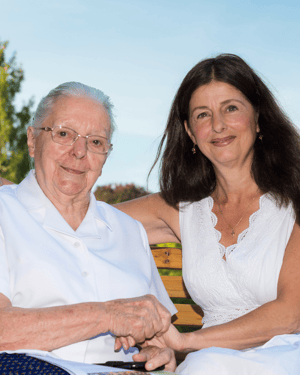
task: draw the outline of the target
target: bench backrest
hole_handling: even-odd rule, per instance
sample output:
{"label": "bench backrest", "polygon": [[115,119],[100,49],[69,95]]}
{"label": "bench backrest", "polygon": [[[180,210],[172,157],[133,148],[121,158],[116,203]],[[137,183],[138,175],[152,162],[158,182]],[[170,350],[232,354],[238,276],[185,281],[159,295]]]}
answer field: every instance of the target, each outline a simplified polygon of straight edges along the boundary
{"label": "bench backrest", "polygon": [[[182,276],[176,276],[169,275],[161,277],[169,296],[178,299],[175,304],[178,311],[173,322],[177,326],[188,326],[192,328],[202,326],[202,319],[203,313],[200,307],[191,303],[191,301],[186,301],[186,299],[191,299],[184,285]],[[158,269],[178,270],[182,270],[182,258],[181,249],[179,248],[160,247],[153,245],[151,247],[152,253]]]}

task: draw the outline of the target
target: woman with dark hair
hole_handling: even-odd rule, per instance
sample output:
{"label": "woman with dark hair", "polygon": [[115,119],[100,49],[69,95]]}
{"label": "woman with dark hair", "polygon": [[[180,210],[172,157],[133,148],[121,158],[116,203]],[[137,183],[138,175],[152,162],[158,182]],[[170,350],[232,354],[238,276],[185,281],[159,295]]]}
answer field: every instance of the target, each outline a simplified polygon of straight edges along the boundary
{"label": "woman with dark hair", "polygon": [[118,205],[119,208],[142,222],[147,230],[150,243],[155,243],[180,240],[183,248],[183,275],[187,289],[194,300],[204,311],[203,328],[195,332],[180,334],[172,326],[163,339],[152,340],[150,344],[167,345],[176,350],[190,353],[176,371],[185,374],[297,374],[300,366],[300,234],[300,137],[294,126],[280,108],[270,91],[254,71],[239,56],[224,54],[200,62],[185,77],[174,99],[166,129],[158,151],[157,161],[165,144],[161,165],[160,186],[162,192]]}

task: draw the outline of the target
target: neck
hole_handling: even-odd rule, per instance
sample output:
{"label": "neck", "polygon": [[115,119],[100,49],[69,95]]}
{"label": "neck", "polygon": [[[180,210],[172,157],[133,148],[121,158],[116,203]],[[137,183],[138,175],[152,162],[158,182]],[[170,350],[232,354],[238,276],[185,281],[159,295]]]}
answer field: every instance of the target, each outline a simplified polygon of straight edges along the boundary
{"label": "neck", "polygon": [[75,232],[81,223],[84,219],[88,210],[89,204],[89,200],[86,199],[82,201],[75,199],[66,199],[62,201],[56,199],[54,201],[50,199],[53,204],[57,209],[62,216]]}
{"label": "neck", "polygon": [[56,191],[51,191],[41,188],[46,196],[56,208],[69,225],[70,225],[75,232],[83,220],[88,210],[89,205],[90,201],[90,194],[84,194],[73,196],[69,196]]}
{"label": "neck", "polygon": [[219,169],[215,168],[216,180],[216,187],[212,195],[214,199],[216,199],[218,203],[227,203],[228,201],[235,202],[241,202],[242,198],[249,199],[247,198],[252,197],[258,192],[258,187],[256,183],[253,179],[251,175],[250,170],[245,168],[241,169],[225,169],[227,168]]}

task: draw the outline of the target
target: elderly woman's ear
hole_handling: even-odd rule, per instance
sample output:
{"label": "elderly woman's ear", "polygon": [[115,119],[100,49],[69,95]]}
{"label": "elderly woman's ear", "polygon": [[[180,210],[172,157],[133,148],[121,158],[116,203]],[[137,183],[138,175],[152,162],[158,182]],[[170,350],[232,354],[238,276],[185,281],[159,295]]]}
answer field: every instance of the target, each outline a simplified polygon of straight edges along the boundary
{"label": "elderly woman's ear", "polygon": [[27,141],[29,156],[33,158],[34,158],[35,144],[35,136],[34,131],[35,129],[31,126],[29,126],[27,130]]}

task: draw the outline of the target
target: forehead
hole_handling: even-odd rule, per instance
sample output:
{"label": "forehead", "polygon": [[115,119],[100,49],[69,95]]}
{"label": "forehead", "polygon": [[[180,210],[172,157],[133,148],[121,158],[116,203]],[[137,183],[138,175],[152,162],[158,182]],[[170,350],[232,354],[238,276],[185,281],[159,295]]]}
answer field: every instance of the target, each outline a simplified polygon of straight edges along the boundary
{"label": "forehead", "polygon": [[111,129],[110,122],[110,118],[104,106],[88,98],[82,97],[62,97],[55,102],[49,115],[46,119],[46,121],[50,126],[49,121],[52,126],[61,125],[69,127],[79,132],[96,133],[104,133],[109,134]]}
{"label": "forehead", "polygon": [[213,81],[208,84],[203,85],[197,88],[193,93],[190,100],[190,107],[192,107],[199,104],[204,106],[216,101],[217,102],[221,102],[227,100],[234,99],[246,101],[250,104],[246,98],[242,93],[242,92],[232,85],[228,84],[228,83],[216,81]]}

